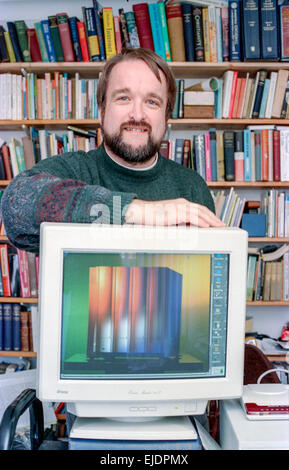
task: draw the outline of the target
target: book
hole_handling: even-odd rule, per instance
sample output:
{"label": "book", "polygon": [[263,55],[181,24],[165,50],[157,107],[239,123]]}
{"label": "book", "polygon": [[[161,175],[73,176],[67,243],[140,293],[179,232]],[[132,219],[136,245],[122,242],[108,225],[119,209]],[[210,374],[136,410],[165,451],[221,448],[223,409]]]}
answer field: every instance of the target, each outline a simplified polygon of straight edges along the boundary
{"label": "book", "polygon": [[277,80],[278,72],[272,71],[270,75],[270,81],[269,85],[267,101],[265,109],[265,118],[271,118],[272,116],[273,101],[274,99],[276,86]]}
{"label": "book", "polygon": [[18,254],[19,267],[20,285],[21,297],[22,297],[26,298],[31,296],[30,287],[29,275],[28,264],[28,256],[26,251],[21,250],[17,249],[17,256]]}
{"label": "book", "polygon": [[280,56],[280,60],[283,61],[288,61],[289,59],[289,5],[284,4],[286,5],[280,5],[279,9],[280,23],[280,33],[281,39]]}
{"label": "book", "polygon": [[20,351],[21,349],[21,342],[20,321],[20,304],[14,303],[12,305],[12,347],[13,351]]}
{"label": "book", "polygon": [[289,101],[289,80],[288,78],[283,101],[283,103],[281,109],[280,118],[284,119],[285,117],[286,119],[286,114]]}
{"label": "book", "polygon": [[43,62],[49,62],[49,57],[45,41],[42,27],[41,22],[37,22],[33,24],[35,25],[34,26],[36,33],[39,46],[41,55],[41,58]]}
{"label": "book", "polygon": [[12,178],[12,172],[10,158],[10,153],[9,146],[5,144],[3,144],[1,148],[2,157],[5,170],[6,179],[9,180],[13,179]]}
{"label": "book", "polygon": [[252,176],[251,169],[251,132],[249,129],[245,129],[243,132],[244,146],[244,181],[251,181]]}
{"label": "book", "polygon": [[182,8],[180,4],[175,4],[173,5],[167,5],[166,8],[167,25],[169,38],[172,61],[181,62],[186,61],[185,47],[184,34],[182,14]]}
{"label": "book", "polygon": [[85,27],[87,39],[89,54],[91,61],[100,61],[100,52],[97,33],[95,15],[93,7],[89,8],[83,7],[83,16]]}
{"label": "book", "polygon": [[78,21],[77,23],[77,27],[79,38],[81,53],[83,62],[88,62],[90,61],[90,57],[89,52],[87,38],[86,39],[85,25],[83,21]]}
{"label": "book", "polygon": [[243,0],[242,5],[242,15],[243,49],[243,56],[244,60],[260,60],[260,43],[259,32],[260,28],[259,21],[259,4],[258,0]]}
{"label": "book", "polygon": [[[106,59],[105,48],[104,38],[103,29],[103,22],[101,16],[102,16],[101,7],[97,0],[93,0],[94,13],[95,15],[96,29],[97,33],[100,52],[100,60],[103,61]],[[119,23],[119,19],[118,18],[118,22],[115,23],[115,29]]]}
{"label": "book", "polygon": [[4,304],[0,303],[0,350],[1,352],[4,348],[4,329],[3,312],[3,305]]}
{"label": "book", "polygon": [[131,47],[136,48],[140,47],[140,45],[137,27],[136,25],[135,16],[133,11],[128,11],[130,12],[125,12],[125,16],[127,28],[129,36]]}
{"label": "book", "polygon": [[180,138],[177,138],[175,141],[175,150],[174,161],[177,163],[182,165],[183,161],[184,143],[184,139]]}
{"label": "book", "polygon": [[193,6],[192,11],[193,29],[194,33],[193,37],[194,45],[195,60],[198,61],[203,62],[205,58],[204,53],[204,43],[203,28],[202,13],[202,9],[196,6]]}
{"label": "book", "polygon": [[210,143],[210,137],[209,133],[206,132],[204,135],[205,151],[205,156],[206,174],[206,181],[210,182],[211,180],[212,182],[212,175],[211,162]]}
{"label": "book", "polygon": [[259,113],[259,118],[264,118],[265,116],[265,111],[267,103],[269,88],[270,83],[270,79],[268,78],[265,79],[265,80],[263,92],[261,100],[260,108]]}
{"label": "book", "polygon": [[29,312],[27,311],[21,311],[20,314],[20,333],[21,351],[26,352],[30,351],[29,340]]}
{"label": "book", "polygon": [[273,181],[280,181],[280,131],[275,129],[273,131]]}
{"label": "book", "polygon": [[288,79],[289,75],[289,71],[284,69],[283,71],[282,69],[278,71],[277,76],[277,81],[276,86],[273,103],[271,117],[274,118],[280,118],[281,114],[282,106],[285,94]]}
{"label": "book", "polygon": [[3,350],[6,351],[11,351],[13,347],[13,341],[12,320],[12,304],[10,303],[5,303],[2,308],[3,310]]}
{"label": "book", "polygon": [[166,12],[164,2],[159,2],[158,5],[160,17],[160,23],[162,34],[164,45],[165,51],[166,61],[170,62],[172,60],[170,47],[168,31],[167,25]]}
{"label": "book", "polygon": [[48,21],[50,33],[57,62],[63,62],[64,60],[64,56],[60,38],[59,30],[57,21],[57,17],[54,15],[50,15],[52,16],[48,16]]}
{"label": "book", "polygon": [[209,7],[208,5],[208,11],[209,31],[210,51],[210,62],[216,62],[218,61],[217,48],[217,36],[216,15],[216,10],[215,6],[210,5]]}
{"label": "book", "polygon": [[14,23],[16,30],[17,35],[23,61],[26,62],[31,62],[32,60],[31,55],[29,51],[28,40],[26,32],[27,26],[24,20],[18,20],[14,22]]}
{"label": "book", "polygon": [[43,33],[43,35],[46,47],[50,62],[56,62],[57,60],[51,35],[50,31],[49,24],[48,20],[41,20],[41,25]]}
{"label": "book", "polygon": [[[116,51],[119,55],[121,53],[122,47],[122,40],[121,36],[120,23],[119,16],[115,15],[114,14],[113,19],[114,26],[115,38]],[[104,56],[105,58],[105,53]],[[102,55],[100,56],[102,57]],[[100,59],[102,60],[104,59]]]}
{"label": "book", "polygon": [[122,46],[127,48],[130,47],[131,47],[130,39],[128,30],[126,18],[123,7],[122,8],[118,10],[121,30]]}
{"label": "book", "polygon": [[104,7],[103,10],[103,20],[104,38],[105,46],[106,58],[107,60],[117,54],[116,53],[115,36],[114,32],[113,17],[112,8],[110,7]]}
{"label": "book", "polygon": [[27,28],[26,31],[27,36],[28,40],[28,48],[33,62],[41,62],[42,58],[35,28]]}
{"label": "book", "polygon": [[3,244],[1,245],[0,246],[0,261],[2,280],[3,289],[3,293],[4,297],[10,297],[11,295],[10,271],[9,269],[8,248],[8,244]]}
{"label": "book", "polygon": [[233,131],[225,130],[224,133],[224,152],[225,174],[225,180],[228,181],[234,181],[235,177],[234,162],[234,133]]}
{"label": "book", "polygon": [[141,3],[139,4],[133,4],[132,7],[134,13],[140,44],[141,47],[147,49],[154,50],[154,44],[152,31],[151,26],[151,21],[152,9],[154,9],[154,6],[150,6],[146,3]]}
{"label": "book", "polygon": [[77,25],[78,21],[79,22],[78,18],[74,16],[75,17],[69,17],[69,21],[71,34],[73,47],[74,53],[75,58],[77,62],[81,62],[82,60],[82,56],[80,44],[79,35]]}
{"label": "book", "polygon": [[194,61],[194,50],[193,33],[192,10],[192,6],[189,4],[184,3],[180,5],[182,9],[183,27],[184,35],[185,49],[186,61]]}
{"label": "book", "polygon": [[244,153],[243,136],[243,132],[241,131],[236,131],[234,135],[234,160],[235,180],[238,181],[244,181]]}
{"label": "book", "polygon": [[161,26],[160,10],[159,9],[158,4],[154,3],[148,5],[149,17],[152,34],[154,51],[165,60],[166,60],[165,46],[164,43]]}
{"label": "book", "polygon": [[209,17],[208,8],[203,8],[202,11],[202,21],[203,33],[204,53],[204,58],[205,62],[210,62],[210,40],[209,21]]}
{"label": "book", "polygon": [[214,128],[210,128],[209,131],[209,141],[210,149],[211,169],[211,175],[212,181],[216,181],[218,180],[217,167],[217,150],[216,133],[216,129]]}
{"label": "book", "polygon": [[240,0],[229,0],[228,4],[229,14],[229,53],[230,61],[242,61],[242,51],[241,46],[242,42],[241,39],[242,35],[241,28],[241,4]]}
{"label": "book", "polygon": [[271,61],[278,60],[279,56],[278,45],[279,38],[278,31],[278,0],[260,0],[260,21],[261,43],[261,59]]}
{"label": "book", "polygon": [[259,117],[259,113],[261,105],[262,96],[263,96],[265,82],[267,75],[267,71],[265,70],[261,70],[259,76],[257,86],[256,93],[253,106],[252,118],[256,118]]}
{"label": "book", "polygon": [[221,15],[222,35],[222,50],[223,60],[224,62],[229,61],[230,56],[229,41],[229,12],[227,7],[222,7],[221,10]]}
{"label": "book", "polygon": [[[12,44],[9,32],[5,31],[3,33],[7,51],[10,63],[11,62],[16,62],[16,59]],[[1,44],[2,42],[0,38],[0,56],[2,56],[2,62],[4,62],[3,57],[5,56],[5,52],[4,54],[2,54],[1,49]],[[1,25],[0,27],[0,36],[1,34]]]}
{"label": "book", "polygon": [[22,60],[21,50],[19,45],[17,33],[15,25],[12,21],[7,21],[7,28],[9,33],[13,48],[15,56],[15,58],[17,62],[21,62]]}
{"label": "book", "polygon": [[74,62],[74,53],[72,40],[69,23],[68,17],[67,13],[57,13],[56,15],[58,26],[60,38],[61,43],[64,57],[65,62]]}

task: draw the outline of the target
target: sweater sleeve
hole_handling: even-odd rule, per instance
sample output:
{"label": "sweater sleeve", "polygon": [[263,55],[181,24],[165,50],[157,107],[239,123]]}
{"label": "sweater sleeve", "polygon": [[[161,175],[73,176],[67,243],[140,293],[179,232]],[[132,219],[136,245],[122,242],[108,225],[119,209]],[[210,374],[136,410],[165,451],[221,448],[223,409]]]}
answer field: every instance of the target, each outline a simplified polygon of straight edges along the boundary
{"label": "sweater sleeve", "polygon": [[88,184],[78,179],[74,179],[72,175],[64,176],[63,165],[61,171],[61,176],[57,176],[57,170],[53,170],[52,175],[37,165],[31,169],[20,174],[13,179],[5,191],[2,200],[2,215],[7,236],[12,244],[20,249],[35,252],[39,251],[39,235],[41,222],[86,223],[124,223],[125,209],[135,196],[134,194],[113,192],[101,186]]}

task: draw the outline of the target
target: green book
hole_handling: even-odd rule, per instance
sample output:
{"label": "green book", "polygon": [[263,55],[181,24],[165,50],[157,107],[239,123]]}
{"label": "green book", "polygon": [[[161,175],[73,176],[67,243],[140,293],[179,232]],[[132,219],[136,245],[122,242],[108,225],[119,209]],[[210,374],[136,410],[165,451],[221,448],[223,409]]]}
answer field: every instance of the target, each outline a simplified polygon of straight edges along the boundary
{"label": "green book", "polygon": [[159,10],[161,22],[161,27],[162,35],[164,43],[165,51],[166,61],[170,62],[172,60],[171,55],[169,40],[167,25],[166,15],[164,2],[157,3]]}
{"label": "green book", "polygon": [[43,62],[49,62],[49,58],[45,42],[42,29],[41,22],[36,22],[38,23],[34,23],[34,25],[36,32],[38,42],[42,59]]}
{"label": "green book", "polygon": [[53,44],[57,60],[57,62],[64,62],[64,56],[62,47],[60,37],[57,20],[57,16],[50,16],[48,17],[49,27]]}
{"label": "green book", "polygon": [[14,22],[14,23],[16,30],[19,44],[22,56],[23,61],[26,62],[32,62],[31,54],[30,54],[28,42],[28,38],[26,32],[27,26],[24,20],[18,20]]}
{"label": "green book", "polygon": [[135,16],[133,11],[130,11],[125,13],[126,23],[127,21],[127,27],[129,35],[131,45],[134,49],[140,47],[139,38],[136,24],[135,20]]}
{"label": "green book", "polygon": [[16,145],[16,157],[18,165],[19,172],[27,171],[26,170],[26,166],[25,161],[24,150],[23,146],[19,145]]}

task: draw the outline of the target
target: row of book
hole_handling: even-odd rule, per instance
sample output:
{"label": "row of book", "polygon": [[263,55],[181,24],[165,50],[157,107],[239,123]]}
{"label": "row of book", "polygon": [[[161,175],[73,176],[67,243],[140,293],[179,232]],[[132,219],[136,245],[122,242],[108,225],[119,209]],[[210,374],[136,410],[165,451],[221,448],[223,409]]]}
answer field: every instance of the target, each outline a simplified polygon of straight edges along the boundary
{"label": "row of book", "polygon": [[0,303],[0,351],[15,351],[30,352],[34,350],[33,345],[32,325],[31,314],[29,310],[24,311],[24,307],[17,303]]}
{"label": "row of book", "polygon": [[39,276],[39,256],[34,253],[32,253],[16,249],[6,243],[0,244],[0,266],[1,270],[0,283],[0,297],[13,297],[34,298],[38,298]]}
{"label": "row of book", "polygon": [[[247,270],[247,301],[289,301],[289,245],[285,244],[278,248],[273,246],[273,251],[266,252],[266,246],[262,249],[252,249],[253,253],[249,252]],[[271,250],[272,246],[267,248]]]}
{"label": "row of book", "polygon": [[21,62],[41,61],[46,62],[103,61],[120,52],[122,47],[143,47],[153,50],[167,61],[199,61],[214,62],[252,60],[289,60],[289,53],[286,37],[288,25],[288,5],[278,5],[278,0],[238,0],[220,1],[213,5],[209,0],[205,6],[194,5],[190,2],[173,2],[169,1],[148,3],[133,4],[130,11],[125,12],[123,8],[118,9],[117,15],[109,5],[102,8],[98,1],[93,0],[91,7],[82,7],[82,18],[69,17],[67,13],[58,13],[27,27],[26,21],[21,20],[7,22],[7,27],[1,26],[2,36],[0,47],[2,61]]}
{"label": "row of book", "polygon": [[178,138],[163,140],[160,151],[162,155],[183,165],[195,169],[207,182],[216,181],[289,181],[289,127],[283,126],[250,126],[243,130],[218,130],[211,128],[207,131],[193,135],[191,139]]}
{"label": "row of book", "polygon": [[81,150],[87,152],[96,148],[102,143],[102,136],[99,127],[95,132],[87,130],[80,129],[73,126],[68,126],[67,131],[62,134],[58,134],[44,129],[38,129],[31,127],[27,135],[23,136],[20,140],[13,137],[9,143],[0,138],[0,180],[10,180],[21,172],[28,170],[36,163],[43,159],[54,155]]}
{"label": "row of book", "polygon": [[215,206],[215,212],[218,217],[229,227],[240,227],[241,222],[245,207],[246,202],[246,198],[239,195],[235,192],[234,188],[231,188],[229,192],[225,192],[224,190],[216,191],[211,191]]}
{"label": "row of book", "polygon": [[0,94],[1,98],[0,115],[0,119],[14,120],[33,119],[98,119],[97,90],[98,79],[93,79],[81,78],[78,72],[73,78],[69,78],[67,73],[62,74],[58,72],[50,73],[45,73],[43,78],[37,77],[36,73],[25,73],[25,76],[14,74],[5,73],[0,75]]}

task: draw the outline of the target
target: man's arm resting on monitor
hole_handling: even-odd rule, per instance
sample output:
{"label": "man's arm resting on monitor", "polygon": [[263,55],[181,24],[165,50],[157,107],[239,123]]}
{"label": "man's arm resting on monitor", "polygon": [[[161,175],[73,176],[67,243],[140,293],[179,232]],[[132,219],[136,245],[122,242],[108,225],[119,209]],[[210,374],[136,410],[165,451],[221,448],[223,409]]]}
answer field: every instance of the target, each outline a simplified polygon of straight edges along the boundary
{"label": "man's arm resting on monitor", "polygon": [[147,225],[162,225],[166,226],[173,225],[188,225],[197,226],[202,228],[209,227],[222,227],[226,225],[211,211],[207,207],[200,204],[194,203],[182,198],[177,199],[158,201],[146,201],[135,199],[129,205],[125,215],[125,223]]}

